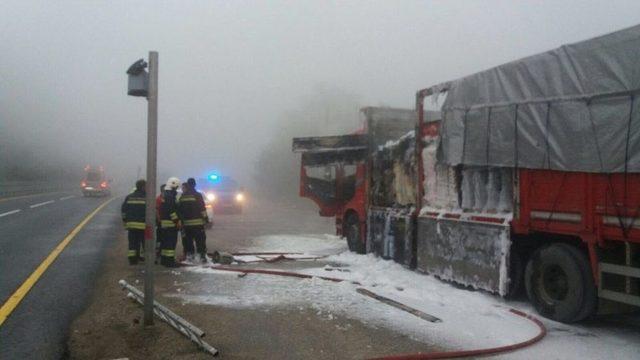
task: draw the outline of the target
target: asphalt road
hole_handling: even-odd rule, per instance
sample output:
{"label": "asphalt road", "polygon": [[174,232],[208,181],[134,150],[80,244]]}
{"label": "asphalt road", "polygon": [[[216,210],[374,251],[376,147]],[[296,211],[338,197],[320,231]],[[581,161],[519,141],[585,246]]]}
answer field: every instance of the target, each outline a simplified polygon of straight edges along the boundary
{"label": "asphalt road", "polygon": [[[65,346],[69,325],[77,314],[84,308],[103,259],[106,246],[115,240],[118,232],[112,230],[120,226],[118,198],[99,212],[78,234],[51,265],[0,327],[0,359],[58,359],[65,356]],[[83,198],[79,192],[62,192],[0,200],[0,304],[4,304],[7,300],[67,235],[107,198]]]}

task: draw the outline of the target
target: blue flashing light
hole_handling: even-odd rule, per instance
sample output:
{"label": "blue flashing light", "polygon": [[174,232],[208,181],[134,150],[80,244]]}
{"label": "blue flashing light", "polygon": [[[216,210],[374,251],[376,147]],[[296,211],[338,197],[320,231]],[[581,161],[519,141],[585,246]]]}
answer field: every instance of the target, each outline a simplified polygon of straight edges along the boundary
{"label": "blue flashing light", "polygon": [[213,181],[217,181],[219,178],[220,177],[216,174],[210,174],[208,177],[209,180]]}

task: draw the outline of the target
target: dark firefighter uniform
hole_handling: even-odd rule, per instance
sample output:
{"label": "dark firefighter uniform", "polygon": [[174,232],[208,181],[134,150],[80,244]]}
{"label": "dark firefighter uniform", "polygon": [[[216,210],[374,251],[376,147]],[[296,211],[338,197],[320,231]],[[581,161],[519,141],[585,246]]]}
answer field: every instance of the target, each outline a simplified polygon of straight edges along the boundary
{"label": "dark firefighter uniform", "polygon": [[137,264],[139,259],[141,258],[141,249],[144,245],[145,221],[146,194],[143,186],[142,190],[137,189],[132,193],[127,196],[121,206],[122,218],[125,227],[128,231],[128,252],[127,254],[130,264]]}
{"label": "dark firefighter uniform", "polygon": [[160,217],[161,236],[162,236],[160,255],[161,255],[161,264],[168,267],[175,267],[175,251],[178,233],[179,220],[177,212],[176,196],[177,192],[174,188],[165,190],[159,213]]}
{"label": "dark firefighter uniform", "polygon": [[197,251],[202,261],[206,261],[206,237],[204,227],[209,220],[206,212],[205,203],[202,195],[191,185],[187,185],[178,203],[178,214],[182,222],[183,232],[185,238],[183,243],[185,254],[189,256],[194,254],[194,243],[195,241]]}

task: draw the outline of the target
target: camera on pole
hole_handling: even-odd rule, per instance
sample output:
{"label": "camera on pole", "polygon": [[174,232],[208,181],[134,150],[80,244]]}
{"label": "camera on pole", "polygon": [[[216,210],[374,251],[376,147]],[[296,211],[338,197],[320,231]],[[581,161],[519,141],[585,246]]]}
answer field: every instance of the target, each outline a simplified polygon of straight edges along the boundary
{"label": "camera on pole", "polygon": [[132,64],[127,71],[128,77],[128,95],[132,96],[147,97],[148,93],[148,87],[149,75],[146,69],[148,65],[143,59],[139,59],[139,60]]}

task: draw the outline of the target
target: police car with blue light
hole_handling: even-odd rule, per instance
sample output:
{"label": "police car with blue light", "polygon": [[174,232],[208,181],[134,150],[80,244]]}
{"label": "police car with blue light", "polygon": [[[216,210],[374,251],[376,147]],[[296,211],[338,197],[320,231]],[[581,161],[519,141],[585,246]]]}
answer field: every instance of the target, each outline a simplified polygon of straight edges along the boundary
{"label": "police car with blue light", "polygon": [[230,177],[216,174],[211,174],[205,179],[198,180],[199,189],[205,197],[207,203],[213,209],[213,213],[218,214],[224,213],[231,214],[241,214],[247,199],[244,188],[239,185],[237,181]]}

